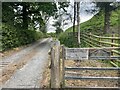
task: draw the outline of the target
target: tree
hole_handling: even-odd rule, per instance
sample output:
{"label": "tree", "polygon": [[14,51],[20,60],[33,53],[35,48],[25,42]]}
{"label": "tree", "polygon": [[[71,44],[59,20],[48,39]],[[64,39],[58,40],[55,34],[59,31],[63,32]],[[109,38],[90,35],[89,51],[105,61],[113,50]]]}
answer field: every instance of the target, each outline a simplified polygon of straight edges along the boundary
{"label": "tree", "polygon": [[5,23],[9,24],[10,25],[14,25],[13,20],[14,22],[14,17],[13,4],[9,2],[3,2],[2,5],[2,22]]}
{"label": "tree", "polygon": [[111,11],[112,11],[118,8],[119,6],[120,8],[120,5],[118,3],[108,2],[97,2],[97,6],[101,8],[100,9],[104,11],[104,31],[105,35],[107,33],[109,33],[110,29],[110,21]]}
{"label": "tree", "polygon": [[[33,29],[38,29],[42,31],[42,32],[46,32],[45,28],[49,19],[51,16],[55,17],[58,13],[58,11],[57,6],[55,2],[11,2],[9,3],[5,2],[5,4],[4,2],[2,7],[3,13],[3,17],[2,15],[3,22],[7,22],[8,24],[8,21],[10,25],[11,24],[17,28],[24,30],[31,29],[33,26]],[[60,2],[58,3],[61,9],[62,8],[64,11],[66,6],[67,7],[69,4],[65,2]]]}
{"label": "tree", "polygon": [[53,25],[55,28],[56,26],[56,33],[57,35],[61,33],[62,32],[63,32],[62,28],[61,27],[61,19],[57,20]]}
{"label": "tree", "polygon": [[76,2],[74,2],[74,13],[73,26],[73,36],[75,36],[75,27],[76,15]]}
{"label": "tree", "polygon": [[[24,2],[13,2],[14,9],[16,10],[15,15],[15,24],[16,26],[21,25],[19,26],[23,28],[23,30],[25,29],[29,29],[29,26],[31,29],[31,25],[32,25],[34,29],[39,28],[40,31],[41,29],[44,33],[45,28],[44,27],[45,27],[46,24],[49,19],[49,17],[54,16],[56,14],[57,10],[56,3],[54,2],[26,2],[28,3]],[[44,30],[42,29],[44,28]]]}
{"label": "tree", "polygon": [[25,4],[27,3],[26,2],[22,3],[23,9],[22,8],[23,15],[22,13],[23,19],[23,25],[22,25],[24,30],[27,30],[28,28],[28,12],[29,4]]}
{"label": "tree", "polygon": [[54,27],[56,27],[56,33],[57,35],[61,33],[62,32],[63,32],[62,28],[61,27],[62,25],[66,25],[68,23],[64,23],[65,20],[61,20],[63,19],[62,16],[65,15],[69,16],[71,19],[71,15],[68,13],[67,12],[65,8],[69,6],[69,3],[67,2],[58,2],[59,5],[58,10],[58,11],[54,17],[54,19],[58,20],[54,22],[56,23],[53,24]]}
{"label": "tree", "polygon": [[77,2],[77,24],[78,36],[78,47],[80,44],[80,2]]}

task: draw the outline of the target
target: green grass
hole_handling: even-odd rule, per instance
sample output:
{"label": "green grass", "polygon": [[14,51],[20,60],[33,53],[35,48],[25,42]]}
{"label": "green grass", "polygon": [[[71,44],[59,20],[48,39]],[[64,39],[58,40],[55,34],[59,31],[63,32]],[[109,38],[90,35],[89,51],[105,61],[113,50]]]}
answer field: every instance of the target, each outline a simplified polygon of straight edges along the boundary
{"label": "green grass", "polygon": [[[97,14],[92,18],[86,22],[80,24],[80,28],[81,32],[85,31],[93,33],[98,34],[100,35],[103,31],[104,25],[104,14],[102,11]],[[115,30],[118,26],[119,16],[120,10],[116,10],[111,12],[110,24],[110,28],[115,28]],[[67,32],[72,32],[72,27],[70,27],[70,28],[65,31]]]}
{"label": "green grass", "polygon": [[[80,31],[83,32],[88,32],[88,33],[90,32],[97,35],[106,36],[112,36],[109,34],[103,35],[104,23],[104,14],[102,11],[97,14],[92,18],[86,22],[80,24]],[[59,40],[60,40],[62,44],[66,45],[68,47],[77,47],[76,43],[77,44],[76,40],[73,39],[73,36],[67,34],[70,32],[73,32],[73,27],[71,27],[69,28],[64,32],[59,35]],[[111,12],[110,23],[111,34],[113,31],[116,33],[116,36],[119,36],[118,31],[118,23],[120,20],[119,21],[120,10],[117,9],[117,10]],[[82,43],[83,45],[81,46],[84,46],[84,44]],[[78,31],[76,30],[75,30],[76,32]],[[68,45],[71,44],[73,45]],[[72,40],[69,40],[70,39]]]}
{"label": "green grass", "polygon": [[[97,14],[92,18],[86,22],[85,22],[81,24],[80,23],[80,28],[81,32],[89,32],[87,33],[91,32],[93,34],[99,35],[104,36],[111,36],[111,34],[114,30],[115,34],[115,36],[118,36],[116,37],[120,36],[118,32],[119,32],[118,30],[118,26],[119,24],[117,23],[120,23],[120,10],[118,10],[111,12],[110,23],[110,25],[111,33],[107,34],[105,34],[103,35],[104,23],[104,16],[103,12],[101,12]],[[73,27],[71,27],[64,32],[60,34],[59,39],[61,42],[63,44],[68,47],[78,47],[77,44],[77,40],[73,39],[72,33],[70,36],[68,33],[73,32]],[[81,41],[81,47],[90,47],[84,43],[82,39]],[[120,64],[119,62],[115,62],[115,64],[117,64],[120,68]],[[110,65],[110,61],[104,61],[104,63],[109,63]],[[106,40],[104,41],[108,42],[110,41]],[[77,30],[76,31],[77,33]]]}

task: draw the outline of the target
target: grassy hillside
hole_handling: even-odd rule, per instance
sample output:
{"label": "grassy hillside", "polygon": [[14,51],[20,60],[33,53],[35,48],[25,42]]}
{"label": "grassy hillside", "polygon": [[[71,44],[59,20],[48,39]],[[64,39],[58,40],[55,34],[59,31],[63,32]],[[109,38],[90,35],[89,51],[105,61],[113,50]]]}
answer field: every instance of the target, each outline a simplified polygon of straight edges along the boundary
{"label": "grassy hillside", "polygon": [[[103,32],[104,24],[104,16],[103,12],[100,12],[97,14],[92,18],[86,22],[85,22],[81,24],[80,23],[80,27],[81,31],[86,31],[84,30],[95,33],[97,34],[102,32],[101,31]],[[112,32],[113,30],[113,28],[117,28],[118,26],[119,14],[120,16],[120,10],[116,9],[118,10],[116,10],[111,13],[110,24],[110,28]],[[67,32],[72,32],[72,27],[70,27],[70,28],[65,31]]]}
{"label": "grassy hillside", "polygon": [[[85,22],[81,24],[80,23],[80,28],[81,32],[89,32],[93,33],[97,35],[103,35],[104,25],[104,13],[102,12],[100,12],[97,14],[92,18],[86,22]],[[64,32],[60,34],[59,39],[61,42],[63,44],[69,47],[76,47],[76,40],[72,37],[74,36],[68,35],[69,32],[73,32],[73,28],[71,27]],[[119,22],[118,24],[120,17],[119,19],[120,14],[120,10],[117,9],[117,10],[111,12],[110,25],[110,33],[108,34],[111,34],[113,32],[117,34],[118,37],[119,33],[118,35],[119,30],[118,28]],[[68,45],[71,44],[73,45]],[[76,31],[77,33],[77,30]]]}

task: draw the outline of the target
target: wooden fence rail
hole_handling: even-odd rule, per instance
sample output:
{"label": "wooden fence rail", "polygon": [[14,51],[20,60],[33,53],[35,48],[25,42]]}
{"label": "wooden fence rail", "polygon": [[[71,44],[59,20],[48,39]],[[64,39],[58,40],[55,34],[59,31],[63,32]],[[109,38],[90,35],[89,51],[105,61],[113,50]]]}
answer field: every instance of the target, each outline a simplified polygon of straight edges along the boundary
{"label": "wooden fence rail", "polygon": [[[105,37],[94,35],[90,33],[89,34],[87,33],[82,33],[81,35],[81,39],[82,39],[86,40],[84,41],[89,40],[93,43],[95,43],[96,42],[98,46],[100,45],[101,46],[105,46],[106,45],[110,46],[115,47],[120,47],[120,37]],[[105,45],[103,45],[104,43]]]}
{"label": "wooden fence rail", "polygon": [[[69,67],[65,65],[65,61],[70,60],[85,60],[83,61],[88,60],[102,60],[100,59],[104,60],[109,59],[107,60],[112,60],[111,56],[112,57],[114,57],[114,61],[116,58],[116,60],[120,60],[120,56],[113,55],[112,56],[110,52],[113,50],[115,50],[120,49],[120,47],[105,47],[89,48],[70,48],[62,47],[62,54],[63,54],[62,58],[63,56],[62,61],[63,61],[62,64],[63,62],[62,69],[62,78],[63,76],[62,80],[63,84],[62,85],[63,88],[78,88],[83,89],[83,90],[87,88],[89,90],[93,88],[99,89],[100,88],[100,89],[104,88],[107,89],[111,88],[114,89],[118,89],[119,87],[87,87],[75,86],[75,87],[67,85],[66,83],[66,79],[67,81],[70,80],[93,80],[91,81],[96,80],[104,80],[102,81],[107,80],[118,81],[119,84],[120,79],[119,75],[116,77],[112,76],[114,77],[108,76],[110,75],[106,76],[83,76],[77,73],[84,70],[90,70],[94,71],[92,70],[96,71],[94,70],[99,71],[97,70],[102,71],[109,71],[114,70],[118,72],[120,71],[120,67],[83,67],[69,66]],[[94,55],[98,57],[98,58],[93,59],[92,57],[94,56]],[[76,73],[73,72],[77,71],[76,72]],[[102,57],[103,56],[105,57]]]}
{"label": "wooden fence rail", "polygon": [[[72,76],[67,74],[66,71],[72,71],[89,70],[113,70],[120,71],[120,68],[118,67],[101,67],[103,68],[99,67],[66,67],[65,65],[65,61],[68,60],[91,60],[91,57],[94,61],[94,54],[95,53],[97,52],[98,55],[96,55],[95,56],[97,56],[97,58],[95,58],[95,60],[101,60],[101,54],[99,53],[102,53],[102,59],[108,58],[108,60],[112,60],[112,57],[114,57],[114,59],[119,60],[120,60],[120,56],[112,55],[114,56],[112,56],[110,52],[113,50],[117,50],[120,49],[119,47],[104,47],[100,48],[102,47],[90,48],[67,48],[63,46],[60,46],[60,42],[59,41],[55,41],[55,42],[51,49],[51,88],[62,88],[60,87],[64,88],[69,87],[64,83],[66,83],[65,80],[98,80],[96,79],[101,80],[120,80],[120,77],[92,77],[86,76],[88,77],[84,76]],[[62,56],[61,58],[60,60],[60,56]],[[103,87],[102,87],[100,88],[105,88]],[[61,51],[61,55],[60,53]],[[103,54],[104,52],[104,56]],[[112,86],[111,88],[113,88]],[[116,88],[115,86],[114,88]]]}
{"label": "wooden fence rail", "polygon": [[[112,37],[99,36],[89,33],[81,33],[81,38],[84,43],[90,47],[120,47],[120,37],[115,37],[114,33],[112,36]],[[120,49],[116,50],[112,50],[111,53],[111,54],[115,54],[120,56]],[[111,61],[110,63],[113,65],[118,67],[118,65],[117,65],[113,62]]]}
{"label": "wooden fence rail", "polygon": [[[120,60],[120,37],[104,37],[86,33],[82,34],[81,33],[81,38],[85,43],[91,47],[96,47],[94,48],[65,48],[63,45],[61,48],[59,41],[55,41],[54,45],[51,49],[51,88],[61,88],[70,87],[65,85],[65,80],[73,79],[82,80],[87,79],[94,80],[98,79],[103,80],[120,80],[120,77],[86,77],[70,76],[66,76],[66,71],[70,71],[87,70],[115,70],[120,71],[120,69],[119,67],[113,68],[115,67],[108,67],[110,68],[104,67],[103,68],[97,67],[65,67],[65,60],[91,60],[89,59],[95,60],[99,60],[103,59],[113,60],[111,59],[118,61]],[[98,55],[97,58],[95,54],[94,56],[94,52],[100,53],[104,53],[103,57]],[[110,87],[113,88],[118,88],[116,87]],[[99,88],[104,88],[105,87],[101,87]],[[62,56],[61,58],[60,60],[60,56]],[[95,88],[94,87],[90,87],[93,88]],[[98,88],[100,87],[95,87],[97,88]],[[61,52],[62,54],[59,53]],[[86,88],[85,86],[84,88]],[[88,88],[90,88],[89,86]],[[60,51],[61,50],[63,51]]]}

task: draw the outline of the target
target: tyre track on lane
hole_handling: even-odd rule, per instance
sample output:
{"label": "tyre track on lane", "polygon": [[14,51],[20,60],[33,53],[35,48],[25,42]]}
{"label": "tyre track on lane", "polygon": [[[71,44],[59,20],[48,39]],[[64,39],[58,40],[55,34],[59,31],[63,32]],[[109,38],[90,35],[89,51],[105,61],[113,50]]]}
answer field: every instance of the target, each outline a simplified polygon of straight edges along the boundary
{"label": "tyre track on lane", "polygon": [[[23,50],[22,50],[15,54],[10,56],[11,57],[6,57],[0,62],[1,66],[3,66],[0,70],[0,76],[1,74],[0,79],[0,85],[4,84],[9,78],[10,80],[10,78],[16,70],[21,68],[28,62],[29,62],[32,57],[37,53],[37,49],[35,48],[39,47],[39,45],[45,41],[45,39],[43,40],[39,40],[35,43],[30,45],[33,45],[26,48]],[[4,63],[7,62],[7,64],[5,65],[2,64]]]}
{"label": "tyre track on lane", "polygon": [[3,85],[9,78],[10,80],[10,78],[16,70],[21,68],[29,61],[30,61],[31,58],[37,53],[36,50],[34,50],[32,51],[28,54],[23,57],[22,58],[20,61],[13,63],[9,65],[4,69],[2,71],[2,77],[0,77],[0,81]]}
{"label": "tyre track on lane", "polygon": [[36,49],[37,54],[36,52],[35,56],[34,54],[30,61],[26,64],[20,69],[15,72],[9,80],[5,83],[3,87],[6,88],[33,88],[37,87],[37,89],[40,85],[39,81],[40,81],[42,77],[42,73],[46,64],[48,60],[48,52],[51,47],[50,46],[50,39],[47,39],[47,40],[40,44]]}

